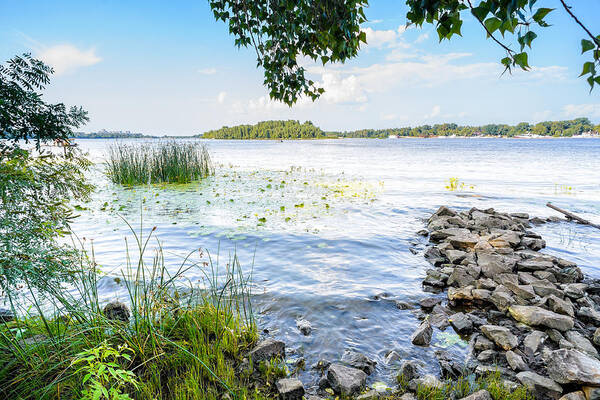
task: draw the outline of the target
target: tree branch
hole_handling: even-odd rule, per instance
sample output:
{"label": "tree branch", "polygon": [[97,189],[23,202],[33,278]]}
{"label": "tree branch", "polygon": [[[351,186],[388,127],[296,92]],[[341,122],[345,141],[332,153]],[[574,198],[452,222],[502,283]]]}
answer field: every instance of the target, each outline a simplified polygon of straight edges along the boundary
{"label": "tree branch", "polygon": [[[485,25],[483,21],[476,17],[478,21],[482,26],[490,37],[507,52],[507,53],[512,54],[514,51],[497,39],[488,29]],[[467,0],[468,3],[471,10],[474,8],[470,0]]]}
{"label": "tree branch", "polygon": [[560,0],[560,1],[564,8],[567,12],[575,21],[589,36],[596,45],[596,46],[600,47],[600,40],[596,38],[580,20],[572,13],[571,8],[571,7],[566,4],[564,0]]}

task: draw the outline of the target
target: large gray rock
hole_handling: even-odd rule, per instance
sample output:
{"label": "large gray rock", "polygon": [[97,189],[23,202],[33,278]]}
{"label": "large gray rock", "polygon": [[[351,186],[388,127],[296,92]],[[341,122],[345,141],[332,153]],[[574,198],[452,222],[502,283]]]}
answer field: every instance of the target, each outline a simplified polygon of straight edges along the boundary
{"label": "large gray rock", "polygon": [[577,331],[569,331],[565,333],[565,338],[574,345],[575,348],[596,358],[598,358],[598,352],[590,341]]}
{"label": "large gray rock", "polygon": [[569,300],[565,300],[561,299],[554,295],[550,295],[547,299],[547,303],[550,309],[555,312],[561,314],[567,315],[573,318],[574,314],[574,309],[572,304]]}
{"label": "large gray rock", "polygon": [[513,370],[518,371],[524,371],[529,370],[527,364],[523,361],[522,357],[511,350],[510,350],[506,352],[506,359],[509,365]]}
{"label": "large gray rock", "polygon": [[585,397],[586,400],[600,400],[600,387],[584,386],[582,389],[584,393]]}
{"label": "large gray rock", "polygon": [[420,377],[419,366],[417,362],[413,360],[409,360],[402,363],[399,372],[398,376],[403,378],[407,382]]}
{"label": "large gray rock", "polygon": [[511,333],[509,329],[505,327],[493,325],[482,325],[481,329],[485,336],[497,344],[497,345],[505,350],[510,350],[518,345],[519,342],[517,337]]}
{"label": "large gray rock", "polygon": [[377,363],[366,356],[364,354],[353,351],[345,351],[342,357],[341,362],[355,368],[359,369],[363,371],[369,375],[374,371]]}
{"label": "large gray rock", "polygon": [[447,239],[451,237],[462,236],[466,236],[471,235],[470,230],[463,228],[444,228],[446,229],[441,229],[430,233],[430,239],[435,242],[438,242]]}
{"label": "large gray rock", "polygon": [[515,264],[515,260],[511,258],[488,251],[476,251],[477,259],[477,264],[481,267],[481,271],[484,276],[492,279],[496,276],[502,273],[511,273]]}
{"label": "large gray rock", "polygon": [[573,383],[596,386],[600,386],[600,361],[577,350],[571,349],[560,349],[551,352],[547,361],[547,370],[551,378],[562,384]]}
{"label": "large gray rock", "polygon": [[462,400],[492,400],[492,398],[489,392],[485,390],[480,390],[466,397],[462,398]]}
{"label": "large gray rock", "polygon": [[449,321],[453,328],[459,333],[466,333],[471,331],[473,327],[473,323],[468,317],[468,316],[461,312],[456,313],[449,317]]}
{"label": "large gray rock", "polygon": [[107,304],[106,305],[103,310],[103,314],[107,319],[112,320],[124,322],[128,322],[130,317],[130,312],[128,308],[124,303],[118,301],[114,301]]}
{"label": "large gray rock", "polygon": [[511,305],[508,309],[512,317],[518,321],[533,326],[543,326],[556,329],[560,331],[566,331],[572,329],[574,325],[574,321],[573,318],[560,314],[535,306],[531,306]]}
{"label": "large gray rock", "polygon": [[473,286],[466,286],[458,289],[453,287],[448,288],[447,295],[450,301],[473,301],[473,293],[472,295]]}
{"label": "large gray rock", "polygon": [[517,262],[517,269],[520,271],[532,272],[533,271],[540,271],[547,270],[553,268],[553,262],[543,259],[529,259],[527,260]]}
{"label": "large gray rock", "polygon": [[597,328],[594,333],[593,337],[593,341],[595,345],[600,346],[600,328]]}
{"label": "large gray rock", "polygon": [[327,379],[334,392],[347,396],[351,396],[359,393],[366,383],[367,375],[361,370],[335,363],[328,368],[327,375]]}
{"label": "large gray rock", "polygon": [[428,320],[426,320],[421,324],[413,334],[411,338],[411,342],[416,345],[424,346],[428,346],[431,341],[433,330]]}
{"label": "large gray rock", "polygon": [[285,357],[285,342],[275,340],[271,338],[268,338],[261,341],[256,345],[254,349],[249,352],[249,355],[254,363],[258,363],[269,360],[276,357],[283,358]]}
{"label": "large gray rock", "polygon": [[310,334],[312,330],[312,326],[310,322],[304,319],[299,319],[296,321],[296,325],[298,329],[302,334],[306,336],[310,335]]}
{"label": "large gray rock", "polygon": [[582,391],[575,391],[577,392],[572,392],[565,395],[560,398],[559,400],[586,400],[585,395]]}
{"label": "large gray rock", "polygon": [[537,280],[531,283],[531,284],[536,294],[543,297],[553,295],[557,297],[562,298],[563,294],[561,290],[556,287],[553,283],[546,280]]}
{"label": "large gray rock", "polygon": [[280,399],[285,400],[301,400],[303,396],[305,391],[302,383],[299,379],[293,378],[287,378],[283,379],[279,379],[276,384],[277,389]]}
{"label": "large gray rock", "polygon": [[451,264],[458,264],[464,259],[467,254],[466,252],[459,250],[446,250],[445,254]]}
{"label": "large gray rock", "polygon": [[595,324],[600,324],[600,312],[590,307],[582,307],[578,310],[577,315],[578,317],[586,321],[589,321]]}
{"label": "large gray rock", "polygon": [[548,336],[546,333],[540,331],[534,330],[526,336],[523,342],[524,348],[526,353],[531,356],[535,354],[543,343],[544,343]]}
{"label": "large gray rock", "polygon": [[519,372],[516,376],[521,383],[529,388],[534,391],[539,392],[547,392],[562,393],[562,387],[553,380],[543,376],[531,371],[522,371],[524,372]]}

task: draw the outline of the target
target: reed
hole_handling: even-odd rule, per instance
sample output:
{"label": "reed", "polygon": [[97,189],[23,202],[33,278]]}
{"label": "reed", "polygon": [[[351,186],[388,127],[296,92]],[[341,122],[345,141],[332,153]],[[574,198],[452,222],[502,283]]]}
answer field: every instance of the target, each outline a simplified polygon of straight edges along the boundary
{"label": "reed", "polygon": [[109,147],[107,165],[107,174],[115,184],[132,185],[164,183],[187,183],[205,178],[215,173],[213,165],[207,146],[196,142],[183,142],[171,140],[157,143],[147,143],[139,145],[130,145],[117,142]]}
{"label": "reed", "polygon": [[[189,254],[174,271],[166,269],[161,245],[158,241],[155,255],[148,262],[146,254],[155,229],[145,236],[132,230],[133,238],[124,257],[125,267],[121,277],[127,288],[127,299],[120,299],[129,305],[131,315],[128,322],[111,320],[103,313],[97,291],[99,275],[92,251],[83,254],[75,285],[48,289],[44,294],[29,289],[30,308],[19,307],[23,302],[13,301],[13,308],[19,317],[14,321],[0,323],[0,398],[31,399],[101,399],[241,399],[273,399],[274,390],[267,377],[261,378],[260,366],[249,365],[242,369],[244,355],[253,347],[258,338],[250,301],[250,275],[244,275],[235,253],[223,267],[207,254],[198,261],[192,261],[196,252]],[[203,285],[193,285],[184,278],[189,271],[204,275]]]}

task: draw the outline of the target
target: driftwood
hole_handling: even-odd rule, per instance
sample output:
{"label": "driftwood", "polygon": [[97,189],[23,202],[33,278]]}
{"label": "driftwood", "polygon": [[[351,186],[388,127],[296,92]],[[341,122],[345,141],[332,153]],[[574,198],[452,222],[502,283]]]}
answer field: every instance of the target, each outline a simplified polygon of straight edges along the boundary
{"label": "driftwood", "polygon": [[591,226],[600,229],[600,225],[595,224],[576,215],[558,207],[549,202],[545,205],[550,208],[559,212],[565,215],[568,220],[575,220],[582,224]]}

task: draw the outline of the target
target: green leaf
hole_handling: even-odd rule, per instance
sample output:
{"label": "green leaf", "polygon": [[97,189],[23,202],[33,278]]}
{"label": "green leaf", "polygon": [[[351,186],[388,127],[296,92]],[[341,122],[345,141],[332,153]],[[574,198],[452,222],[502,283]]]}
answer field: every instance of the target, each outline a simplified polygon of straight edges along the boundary
{"label": "green leaf", "polygon": [[528,61],[528,54],[525,52],[524,52],[516,54],[513,58],[515,63],[523,69],[526,70],[529,68]]}
{"label": "green leaf", "polygon": [[583,69],[580,75],[579,74],[580,77],[587,74],[591,73],[593,75],[595,74],[595,70],[594,63],[592,62],[585,62],[583,65]]}
{"label": "green leaf", "polygon": [[549,13],[555,9],[547,8],[539,8],[533,16],[533,20],[539,24],[541,22],[543,22],[543,18]]}
{"label": "green leaf", "polygon": [[486,20],[485,20],[484,24],[486,28],[489,32],[489,34],[491,34],[495,31],[502,25],[502,21],[498,18],[494,17],[491,17]]}
{"label": "green leaf", "polygon": [[582,54],[586,52],[595,48],[596,47],[594,43],[592,41],[584,39],[582,39],[581,42],[581,46],[582,50],[581,52]]}
{"label": "green leaf", "polygon": [[489,12],[489,10],[483,6],[485,4],[483,3],[476,7],[471,10],[473,15],[480,21],[483,21]]}

